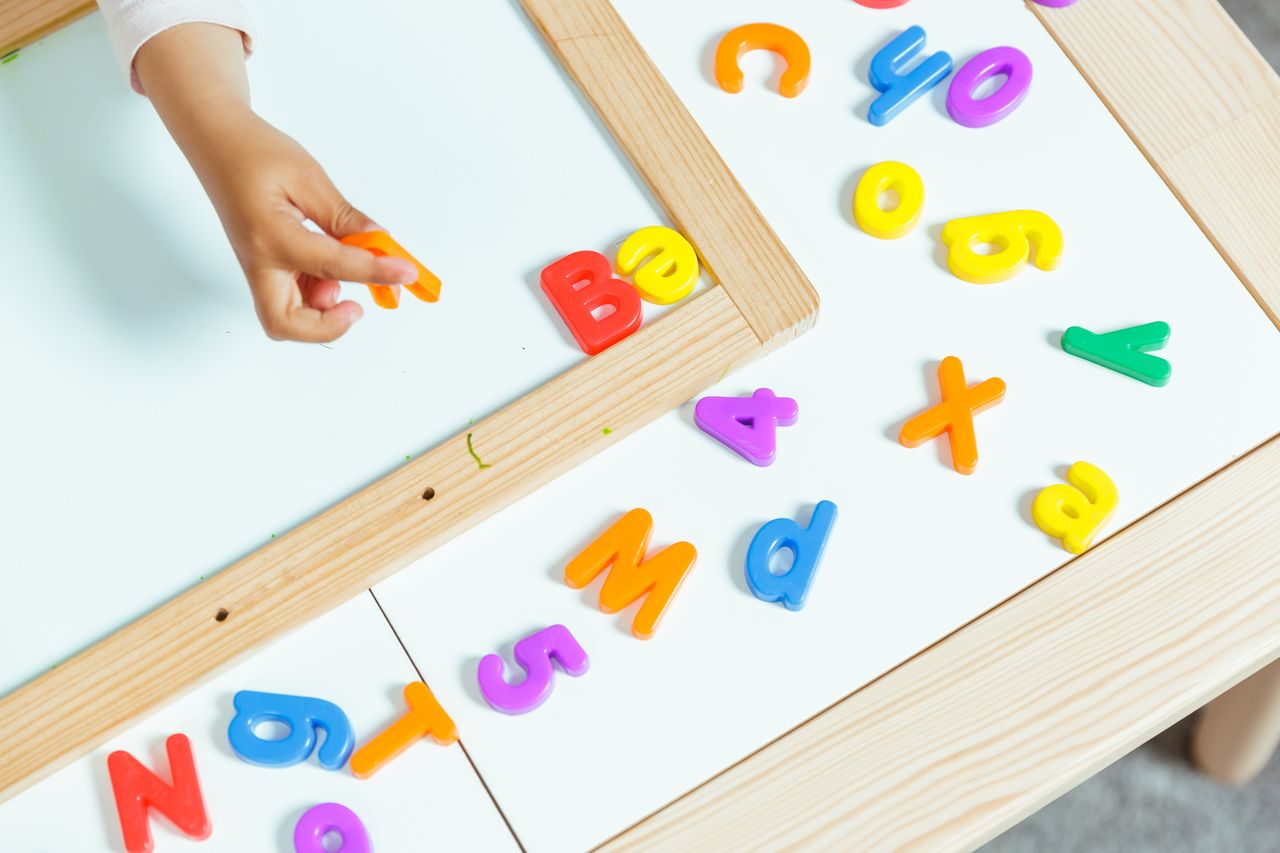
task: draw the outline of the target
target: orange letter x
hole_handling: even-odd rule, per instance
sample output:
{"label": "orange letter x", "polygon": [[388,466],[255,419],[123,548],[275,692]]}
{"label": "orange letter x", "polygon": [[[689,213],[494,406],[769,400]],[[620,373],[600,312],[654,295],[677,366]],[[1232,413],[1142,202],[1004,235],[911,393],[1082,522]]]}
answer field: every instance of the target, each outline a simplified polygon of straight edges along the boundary
{"label": "orange letter x", "polygon": [[975,470],[978,458],[973,418],[974,414],[998,402],[1003,398],[1006,388],[1004,381],[998,378],[988,379],[971,388],[967,386],[961,361],[952,355],[941,361],[938,372],[942,402],[912,418],[903,425],[899,438],[900,443],[907,447],[915,447],[948,431],[953,465],[956,471],[968,475]]}

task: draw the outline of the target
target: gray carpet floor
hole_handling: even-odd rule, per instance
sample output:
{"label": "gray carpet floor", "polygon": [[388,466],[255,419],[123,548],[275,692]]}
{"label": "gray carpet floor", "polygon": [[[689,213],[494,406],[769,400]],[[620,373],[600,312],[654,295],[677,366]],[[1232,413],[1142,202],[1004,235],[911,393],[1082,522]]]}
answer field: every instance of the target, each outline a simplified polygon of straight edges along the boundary
{"label": "gray carpet floor", "polygon": [[1182,721],[983,847],[983,853],[1150,853],[1275,853],[1280,850],[1280,757],[1274,757],[1260,778],[1240,789],[1226,787],[1198,773],[1187,759],[1186,750],[1191,720]]}
{"label": "gray carpet floor", "polygon": [[[1184,720],[983,847],[984,853],[1267,853],[1280,853],[1280,756],[1274,757],[1262,777],[1240,790],[1224,787],[1199,774],[1186,759],[1186,746],[1191,720]],[[1220,0],[1273,66],[1280,69],[1280,0]]]}

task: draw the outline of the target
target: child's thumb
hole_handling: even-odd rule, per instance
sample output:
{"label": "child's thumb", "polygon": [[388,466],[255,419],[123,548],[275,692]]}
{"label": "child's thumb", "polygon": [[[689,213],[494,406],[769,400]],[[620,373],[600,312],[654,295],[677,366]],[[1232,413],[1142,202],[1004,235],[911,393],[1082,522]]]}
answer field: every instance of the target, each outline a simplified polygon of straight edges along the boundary
{"label": "child's thumb", "polygon": [[378,225],[369,217],[352,205],[322,172],[307,190],[306,197],[297,199],[305,215],[325,232],[336,238],[379,229]]}

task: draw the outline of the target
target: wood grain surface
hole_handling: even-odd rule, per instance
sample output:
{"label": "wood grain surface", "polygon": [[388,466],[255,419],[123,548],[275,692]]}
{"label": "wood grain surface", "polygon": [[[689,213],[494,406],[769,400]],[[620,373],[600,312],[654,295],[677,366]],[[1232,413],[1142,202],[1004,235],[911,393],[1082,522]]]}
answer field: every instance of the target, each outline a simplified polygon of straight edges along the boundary
{"label": "wood grain surface", "polygon": [[818,297],[812,286],[685,107],[635,39],[608,0],[520,0],[570,74],[584,92],[678,230],[691,240],[710,273],[723,285],[767,350],[806,330],[817,319]]}
{"label": "wood grain surface", "polygon": [[48,34],[95,10],[96,2],[81,0],[0,0],[0,57],[25,46]]}

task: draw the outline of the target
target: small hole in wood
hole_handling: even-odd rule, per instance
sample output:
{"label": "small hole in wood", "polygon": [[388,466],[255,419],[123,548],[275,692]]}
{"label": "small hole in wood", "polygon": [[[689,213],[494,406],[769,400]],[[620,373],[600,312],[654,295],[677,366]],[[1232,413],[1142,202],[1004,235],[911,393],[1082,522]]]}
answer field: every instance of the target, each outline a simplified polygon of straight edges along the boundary
{"label": "small hole in wood", "polygon": [[222,622],[226,620],[229,615],[229,611],[225,608],[219,608],[215,615],[215,622]]}
{"label": "small hole in wood", "polygon": [[435,491],[433,487],[427,487],[421,496],[424,501],[431,501],[435,496]]}

